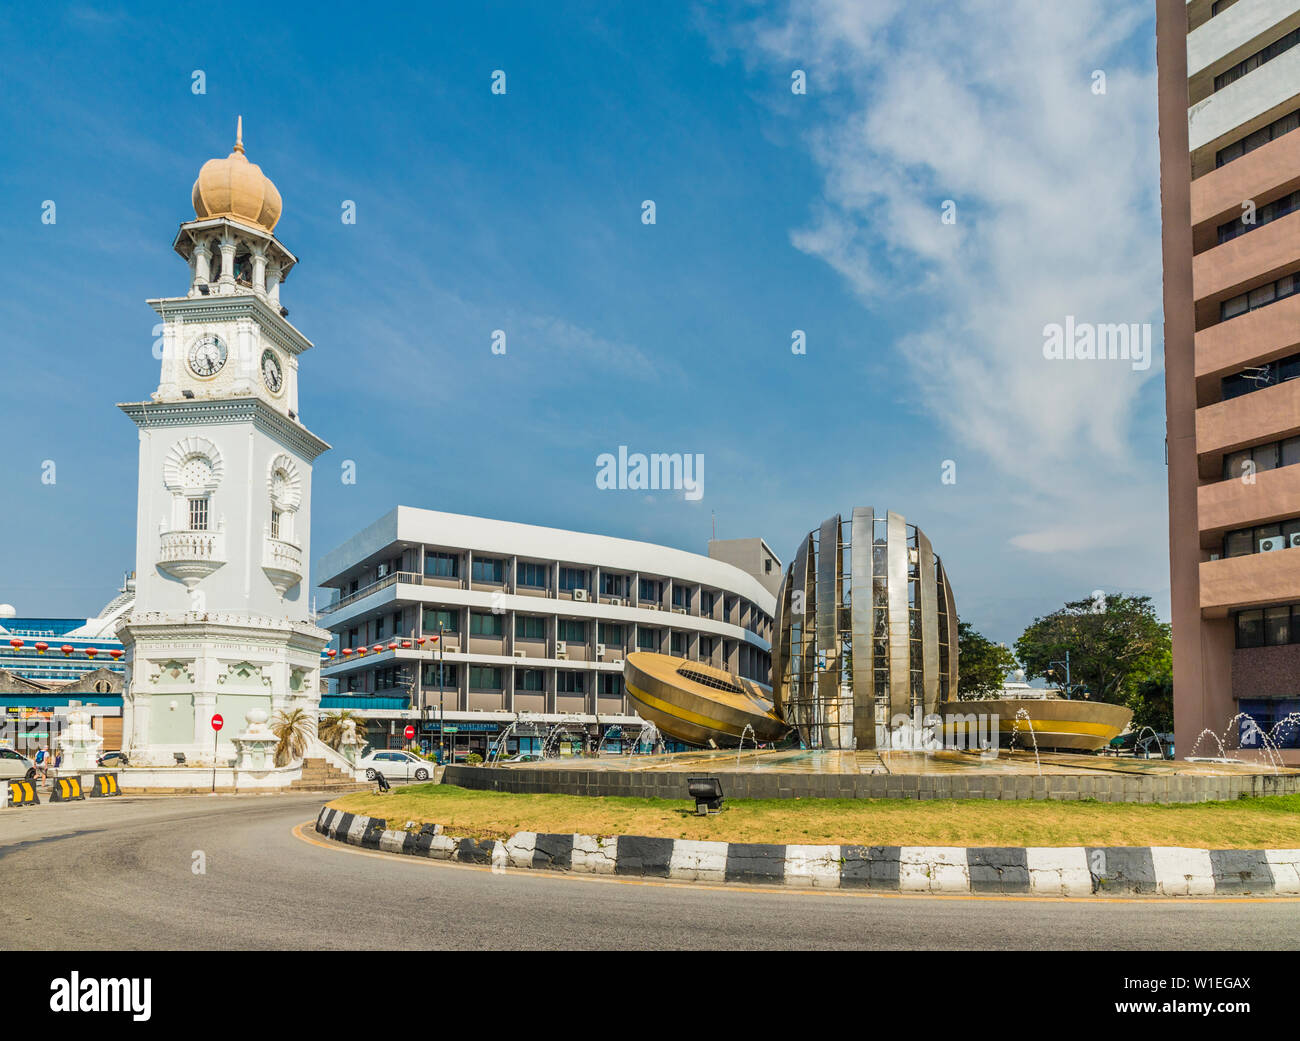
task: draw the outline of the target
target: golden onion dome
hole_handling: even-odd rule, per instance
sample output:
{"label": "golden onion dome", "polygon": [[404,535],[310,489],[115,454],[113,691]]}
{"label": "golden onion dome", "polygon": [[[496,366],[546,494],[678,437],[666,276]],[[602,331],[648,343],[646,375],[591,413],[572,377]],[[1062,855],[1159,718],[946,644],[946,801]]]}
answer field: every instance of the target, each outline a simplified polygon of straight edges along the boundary
{"label": "golden onion dome", "polygon": [[242,141],[242,115],[237,122],[237,139],[230,155],[223,159],[211,159],[204,164],[193,187],[192,200],[196,215],[200,219],[226,217],[257,226],[268,232],[272,232],[281,215],[282,205],[281,196],[272,181],[262,173],[261,169],[246,158]]}

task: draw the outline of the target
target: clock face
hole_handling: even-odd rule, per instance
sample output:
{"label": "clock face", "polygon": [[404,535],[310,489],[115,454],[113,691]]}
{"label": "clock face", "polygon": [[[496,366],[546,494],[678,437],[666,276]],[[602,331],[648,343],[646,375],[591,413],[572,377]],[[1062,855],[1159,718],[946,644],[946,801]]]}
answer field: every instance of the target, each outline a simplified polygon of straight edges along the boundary
{"label": "clock face", "polygon": [[202,378],[210,378],[222,369],[227,359],[227,347],[220,337],[213,335],[207,335],[197,339],[190,349],[188,357],[188,364],[194,374]]}
{"label": "clock face", "polygon": [[273,393],[279,393],[283,384],[283,376],[281,366],[278,358],[273,351],[268,349],[263,353],[261,361],[262,375],[266,387]]}

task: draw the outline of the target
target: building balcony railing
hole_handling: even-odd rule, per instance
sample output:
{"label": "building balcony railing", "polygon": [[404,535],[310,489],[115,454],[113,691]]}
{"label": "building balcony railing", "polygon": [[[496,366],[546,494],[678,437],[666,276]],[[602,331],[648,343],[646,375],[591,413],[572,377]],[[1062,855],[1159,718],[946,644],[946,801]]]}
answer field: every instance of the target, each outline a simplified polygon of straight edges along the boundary
{"label": "building balcony railing", "polygon": [[279,595],[283,596],[287,590],[301,582],[304,573],[303,568],[301,547],[285,540],[271,537],[268,533],[263,539],[263,558],[262,567]]}
{"label": "building balcony railing", "polygon": [[318,609],[317,614],[321,616],[335,612],[374,593],[399,581],[414,584],[421,584],[421,577],[416,572],[392,572],[383,578]]}
{"label": "building balcony railing", "polygon": [[191,590],[201,581],[226,563],[225,531],[219,528],[214,530],[182,530],[161,532],[159,538],[159,553],[157,563],[159,567],[184,583],[187,590]]}

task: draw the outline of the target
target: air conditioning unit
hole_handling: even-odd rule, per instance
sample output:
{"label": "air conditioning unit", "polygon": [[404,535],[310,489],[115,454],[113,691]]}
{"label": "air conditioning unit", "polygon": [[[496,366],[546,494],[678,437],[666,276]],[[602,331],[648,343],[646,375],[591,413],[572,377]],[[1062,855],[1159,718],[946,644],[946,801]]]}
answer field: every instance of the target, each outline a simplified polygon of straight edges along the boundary
{"label": "air conditioning unit", "polygon": [[459,652],[459,645],[457,641],[451,640],[444,637],[443,640],[443,648],[444,652],[455,653]]}
{"label": "air conditioning unit", "polygon": [[608,598],[603,602],[607,605],[612,606],[624,606],[625,602],[621,598],[615,597]]}
{"label": "air conditioning unit", "polygon": [[617,666],[621,667],[625,664],[623,659],[616,659],[611,663]]}
{"label": "air conditioning unit", "polygon": [[674,613],[683,615],[687,614],[687,610],[682,607],[674,607],[673,610]]}
{"label": "air conditioning unit", "polygon": [[515,649],[512,655],[516,658],[525,658],[528,656],[526,651],[521,649]]}
{"label": "air conditioning unit", "polygon": [[560,659],[567,659],[567,643],[563,641],[557,641],[556,646],[556,657]]}
{"label": "air conditioning unit", "polygon": [[588,592],[586,589],[576,588],[572,591],[573,599],[576,601],[584,602],[588,600]]}
{"label": "air conditioning unit", "polygon": [[661,609],[661,605],[657,603],[651,603],[642,605],[645,609],[657,611]]}
{"label": "air conditioning unit", "polygon": [[606,652],[606,645],[602,643],[596,645],[596,654],[598,659],[603,659]]}
{"label": "air conditioning unit", "polygon": [[1276,551],[1287,548],[1287,540],[1282,535],[1260,539],[1258,543],[1258,551],[1262,553]]}
{"label": "air conditioning unit", "polygon": [[1300,548],[1300,532],[1297,532],[1287,536],[1289,548]]}

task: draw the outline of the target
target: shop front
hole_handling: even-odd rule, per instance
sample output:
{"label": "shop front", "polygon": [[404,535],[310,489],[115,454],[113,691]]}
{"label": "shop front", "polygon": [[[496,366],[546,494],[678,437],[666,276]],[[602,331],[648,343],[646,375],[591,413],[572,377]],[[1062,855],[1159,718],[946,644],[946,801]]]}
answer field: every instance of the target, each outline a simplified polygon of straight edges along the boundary
{"label": "shop front", "polygon": [[[430,719],[421,724],[417,736],[422,749],[428,754],[442,750],[444,762],[463,762],[471,754],[477,754],[481,759],[486,760],[489,750],[502,729],[502,724],[495,722],[473,722]],[[399,743],[403,741],[400,732],[397,736]]]}

